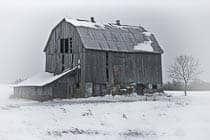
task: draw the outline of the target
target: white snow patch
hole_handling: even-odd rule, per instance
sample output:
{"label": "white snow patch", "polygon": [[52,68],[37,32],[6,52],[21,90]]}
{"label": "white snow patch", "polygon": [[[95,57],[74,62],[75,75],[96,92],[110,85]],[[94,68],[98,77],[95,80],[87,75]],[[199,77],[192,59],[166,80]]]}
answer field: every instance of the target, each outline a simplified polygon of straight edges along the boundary
{"label": "white snow patch", "polygon": [[124,30],[127,30],[127,28],[139,29],[141,27],[139,26],[125,25],[118,25],[114,23],[110,23],[106,25],[109,26],[110,26]]}
{"label": "white snow patch", "polygon": [[100,23],[94,23],[90,21],[82,20],[67,18],[65,18],[66,21],[74,25],[74,26],[78,26],[78,27],[82,26],[83,27],[96,28],[96,29],[100,28],[104,28],[105,27],[104,24]]}
{"label": "white snow patch", "polygon": [[135,47],[134,45],[134,50],[137,51],[143,51],[152,52],[153,50],[152,44],[151,46],[152,41],[145,41],[141,43],[138,43]]}
{"label": "white snow patch", "polygon": [[69,69],[60,74],[56,75],[55,75],[52,73],[46,72],[42,72],[22,82],[16,85],[14,85],[14,87],[25,86],[43,86],[52,82],[63,76],[68,73],[76,69],[77,67],[72,68],[74,69]]}
{"label": "white snow patch", "polygon": [[147,32],[143,32],[144,35],[148,37],[150,37],[152,34],[153,33]]}
{"label": "white snow patch", "polygon": [[121,29],[125,29],[128,30],[125,28],[138,28],[136,29],[140,28],[139,26],[125,25],[119,25],[112,23],[108,23],[106,24],[98,22],[92,22],[88,20],[73,19],[71,18],[65,18],[65,22],[66,21],[74,25],[74,26],[81,27],[86,27],[98,29],[103,29],[106,27],[104,26],[109,26]]}

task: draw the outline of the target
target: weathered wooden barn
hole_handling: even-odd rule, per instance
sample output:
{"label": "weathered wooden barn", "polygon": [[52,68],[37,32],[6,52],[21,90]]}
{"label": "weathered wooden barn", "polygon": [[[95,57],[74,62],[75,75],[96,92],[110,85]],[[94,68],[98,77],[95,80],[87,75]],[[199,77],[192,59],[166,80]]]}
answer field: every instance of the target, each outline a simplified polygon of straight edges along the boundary
{"label": "weathered wooden barn", "polygon": [[154,91],[160,91],[162,88],[162,71],[161,56],[163,52],[154,35],[150,33],[141,26],[122,25],[118,19],[115,23],[104,24],[96,23],[93,17],[89,20],[71,19],[65,18],[52,29],[44,50],[46,57],[46,70],[41,74],[35,76],[19,84],[14,87],[14,96],[19,97],[40,100],[46,100],[54,98],[67,98],[82,97],[99,96],[107,94],[123,94],[123,92],[133,92],[134,90],[139,93]]}

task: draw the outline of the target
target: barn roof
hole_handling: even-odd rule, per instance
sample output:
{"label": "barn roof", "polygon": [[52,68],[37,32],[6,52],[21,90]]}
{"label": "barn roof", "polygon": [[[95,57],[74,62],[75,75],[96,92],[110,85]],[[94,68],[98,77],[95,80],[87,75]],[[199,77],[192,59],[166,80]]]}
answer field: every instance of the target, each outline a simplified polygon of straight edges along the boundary
{"label": "barn roof", "polygon": [[143,28],[143,27],[139,26],[123,25],[119,25],[112,23],[105,24],[94,22],[88,21],[90,20],[69,19],[65,18],[64,20],[69,23],[75,26],[80,36],[82,41],[85,48],[90,49],[104,50],[111,51],[123,51],[127,52],[140,51],[154,52],[159,53],[163,53],[163,51],[159,45],[154,35]]}
{"label": "barn roof", "polygon": [[[83,45],[84,48],[88,49],[101,50],[107,51],[128,52],[148,52],[159,53],[163,53],[163,51],[157,41],[154,35],[143,28],[143,27],[139,26],[123,25],[119,25],[112,23],[104,24],[96,22],[92,22],[88,20],[74,19],[72,19],[64,18],[58,25],[63,22],[66,22],[74,26],[77,30],[81,38]],[[46,50],[47,44],[44,50],[45,52]]]}
{"label": "barn roof", "polygon": [[67,74],[77,69],[79,67],[75,67],[71,69],[68,69],[62,73],[57,75],[52,74],[54,73],[43,72],[39,73],[36,75],[16,85],[13,86],[15,87],[21,87],[36,86],[36,87],[39,86],[39,87],[44,86],[53,82]]}

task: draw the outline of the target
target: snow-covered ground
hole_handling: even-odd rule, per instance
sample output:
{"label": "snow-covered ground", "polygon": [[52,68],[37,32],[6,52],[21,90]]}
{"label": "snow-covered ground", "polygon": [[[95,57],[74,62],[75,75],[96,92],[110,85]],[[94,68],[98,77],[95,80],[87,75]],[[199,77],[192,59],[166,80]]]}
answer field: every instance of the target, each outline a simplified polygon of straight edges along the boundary
{"label": "snow-covered ground", "polygon": [[129,96],[115,96],[95,97],[84,99],[61,100],[57,100],[45,102],[41,102],[19,99],[11,99],[7,98],[12,94],[12,88],[7,85],[0,85],[0,140],[29,140],[64,140],[75,139],[94,140],[94,139],[119,140],[127,139],[142,140],[206,140],[210,139],[210,92],[189,92],[188,96],[184,97],[182,92],[166,92],[173,97],[166,97],[158,96],[152,97],[138,96],[134,94]]}

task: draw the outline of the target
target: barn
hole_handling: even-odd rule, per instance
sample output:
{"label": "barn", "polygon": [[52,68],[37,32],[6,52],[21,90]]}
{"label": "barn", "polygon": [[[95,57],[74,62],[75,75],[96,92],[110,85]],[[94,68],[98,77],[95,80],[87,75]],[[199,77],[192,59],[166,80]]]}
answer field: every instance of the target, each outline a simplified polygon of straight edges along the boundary
{"label": "barn", "polygon": [[74,19],[69,19],[65,18],[58,23],[52,30],[45,46],[44,51],[46,58],[46,63],[45,72],[36,75],[14,86],[14,96],[17,97],[39,100],[47,100],[55,98],[75,98],[97,96],[102,96],[108,94],[122,94],[134,92],[141,94],[145,92],[151,92],[162,91],[162,71],[161,56],[163,52],[154,35],[140,26],[122,25],[118,19],[115,23],[104,24],[96,22],[92,16],[90,20]]}

